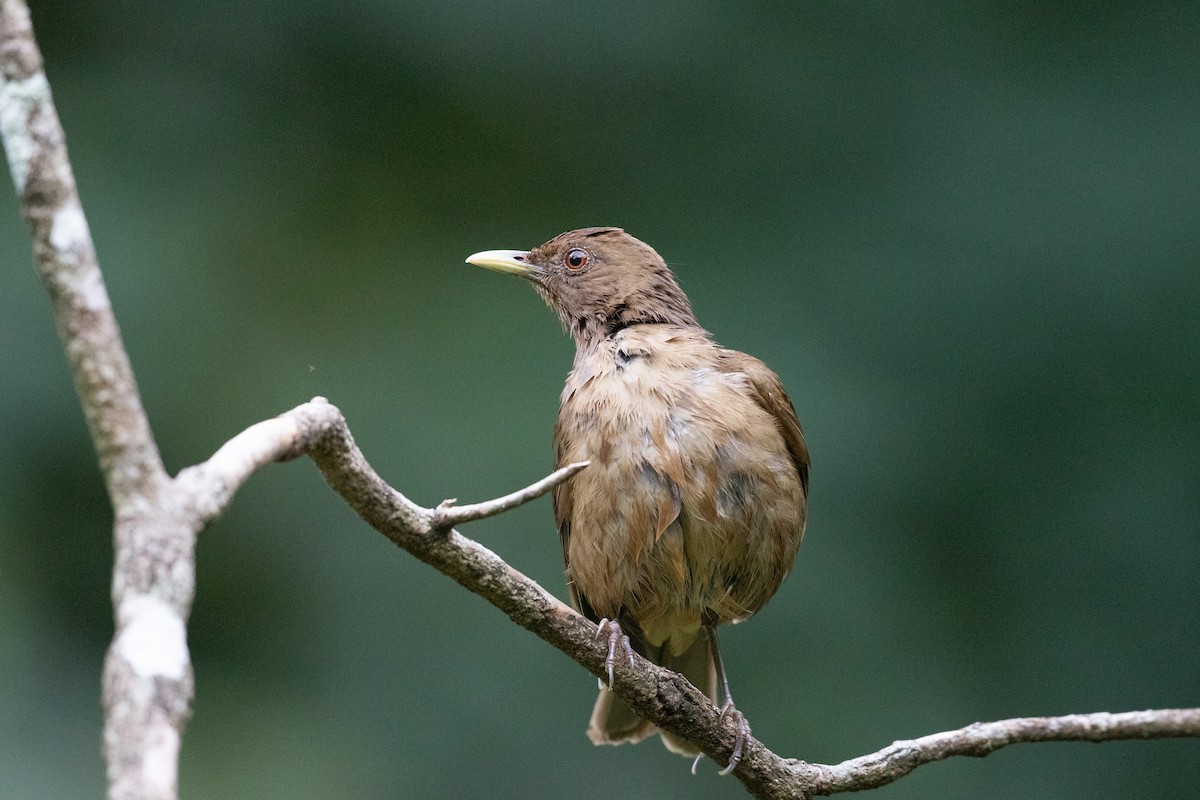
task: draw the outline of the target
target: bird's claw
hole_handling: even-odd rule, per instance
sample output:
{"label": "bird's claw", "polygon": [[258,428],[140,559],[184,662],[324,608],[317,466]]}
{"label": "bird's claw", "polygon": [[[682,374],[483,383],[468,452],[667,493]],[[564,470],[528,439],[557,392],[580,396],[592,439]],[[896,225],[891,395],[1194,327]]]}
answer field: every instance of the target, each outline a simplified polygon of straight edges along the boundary
{"label": "bird's claw", "polygon": [[751,735],[751,729],[744,715],[736,708],[731,700],[727,700],[721,709],[717,721],[723,721],[727,716],[734,721],[735,729],[735,743],[727,766],[717,773],[722,776],[727,775],[733,771],[741,760],[747,743]]}
{"label": "bird's claw", "polygon": [[623,648],[631,670],[634,666],[633,649],[628,636],[623,633],[620,625],[617,621],[604,618],[598,624],[596,638],[598,640],[607,633],[608,639],[608,646],[606,658],[604,663],[608,679],[608,688],[612,688],[614,680],[614,666],[616,662],[616,654],[618,643]]}
{"label": "bird's claw", "polygon": [[[728,764],[717,773],[722,776],[727,775],[735,769],[744,754],[745,746],[751,735],[751,729],[744,715],[738,711],[731,700],[727,700],[720,710],[717,721],[722,723],[727,716],[733,720],[735,725],[735,743]],[[696,775],[699,763],[705,755],[701,753],[695,757],[691,767],[691,774]]]}

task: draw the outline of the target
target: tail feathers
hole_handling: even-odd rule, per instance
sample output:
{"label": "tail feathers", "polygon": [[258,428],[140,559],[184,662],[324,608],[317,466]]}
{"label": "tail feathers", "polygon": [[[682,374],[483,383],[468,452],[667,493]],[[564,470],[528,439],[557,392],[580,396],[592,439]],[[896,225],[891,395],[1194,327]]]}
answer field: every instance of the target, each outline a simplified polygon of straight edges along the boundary
{"label": "tail feathers", "polygon": [[[656,732],[660,733],[664,744],[671,751],[690,757],[700,753],[690,742],[665,731],[659,731],[654,724],[638,716],[626,702],[604,686],[596,701],[587,732],[590,740],[596,745],[607,744],[614,745],[639,742]],[[690,646],[680,655],[671,655],[668,648],[646,648],[649,652],[642,653],[650,660],[680,673],[715,701],[717,688],[716,668],[712,658],[707,633],[703,629]]]}
{"label": "tail feathers", "polygon": [[605,686],[601,689],[593,710],[587,733],[590,740],[597,745],[607,744],[614,745],[638,742],[658,731],[654,724],[638,716],[628,704]]}

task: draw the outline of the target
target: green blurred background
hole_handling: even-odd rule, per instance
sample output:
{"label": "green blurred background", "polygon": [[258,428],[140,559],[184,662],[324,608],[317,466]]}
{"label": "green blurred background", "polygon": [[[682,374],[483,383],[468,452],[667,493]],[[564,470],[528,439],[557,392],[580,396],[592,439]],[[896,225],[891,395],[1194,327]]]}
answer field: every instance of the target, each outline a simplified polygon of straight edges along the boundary
{"label": "green blurred background", "polygon": [[[564,3],[35,1],[34,18],[108,284],[164,458],[172,472],[203,459],[237,430],[321,394],[340,406],[378,472],[418,502],[485,499],[525,485],[551,469],[550,428],[573,348],[528,285],[462,264],[474,250],[532,246],[570,227],[619,224],[660,249],[719,341],[760,356],[782,375],[807,431],[814,461],[809,532],[792,577],[760,616],[724,636],[735,692],[757,735],[781,754],[829,763],[976,719],[1200,704],[1200,8],[1194,3]],[[697,778],[657,744],[595,750],[583,734],[596,686],[590,674],[365,527],[302,460],[258,474],[198,544],[198,592],[189,632],[198,692],[184,746],[181,785],[187,799],[241,797],[738,797],[740,785],[706,767]],[[0,798],[101,796],[99,673],[109,634],[110,513],[12,193],[0,191]],[[926,767],[874,797],[1195,798],[1200,742],[1031,745]],[[465,530],[562,597],[562,567],[548,499]]]}

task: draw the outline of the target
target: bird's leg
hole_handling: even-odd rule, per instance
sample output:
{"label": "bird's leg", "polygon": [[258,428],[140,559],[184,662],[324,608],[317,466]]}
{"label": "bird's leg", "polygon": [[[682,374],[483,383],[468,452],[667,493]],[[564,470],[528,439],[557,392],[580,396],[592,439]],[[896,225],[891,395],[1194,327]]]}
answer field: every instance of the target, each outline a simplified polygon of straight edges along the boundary
{"label": "bird's leg", "polygon": [[608,688],[612,689],[614,676],[614,665],[616,661],[618,643],[622,648],[627,658],[631,671],[634,666],[633,649],[628,636],[624,634],[618,621],[614,619],[603,618],[598,624],[596,639],[598,640],[607,633],[608,637],[608,646],[607,655],[604,663],[608,678]]}
{"label": "bird's leg", "polygon": [[742,758],[745,746],[751,734],[751,729],[744,715],[736,708],[730,691],[728,679],[719,650],[715,626],[706,624],[712,656],[723,694],[724,700],[718,719],[723,720],[728,715],[735,723],[735,743],[727,766],[718,773],[723,776],[733,771]]}

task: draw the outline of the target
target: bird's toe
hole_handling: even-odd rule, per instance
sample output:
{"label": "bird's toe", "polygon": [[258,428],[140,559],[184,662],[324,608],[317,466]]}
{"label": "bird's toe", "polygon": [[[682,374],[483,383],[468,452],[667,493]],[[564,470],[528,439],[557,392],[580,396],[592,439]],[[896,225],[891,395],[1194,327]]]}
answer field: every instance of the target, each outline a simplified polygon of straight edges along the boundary
{"label": "bird's toe", "polygon": [[604,664],[608,679],[608,687],[612,688],[614,679],[614,668],[617,658],[617,652],[618,646],[622,649],[630,668],[634,667],[633,649],[629,637],[624,634],[619,623],[614,619],[603,618],[598,624],[596,638],[598,640],[607,634],[608,640],[607,652]]}
{"label": "bird's toe", "polygon": [[751,735],[751,729],[745,716],[733,705],[732,700],[728,700],[722,708],[718,719],[723,721],[727,716],[733,721],[735,728],[735,743],[726,767],[719,771],[719,775],[727,775],[734,770],[743,757],[746,745]]}

